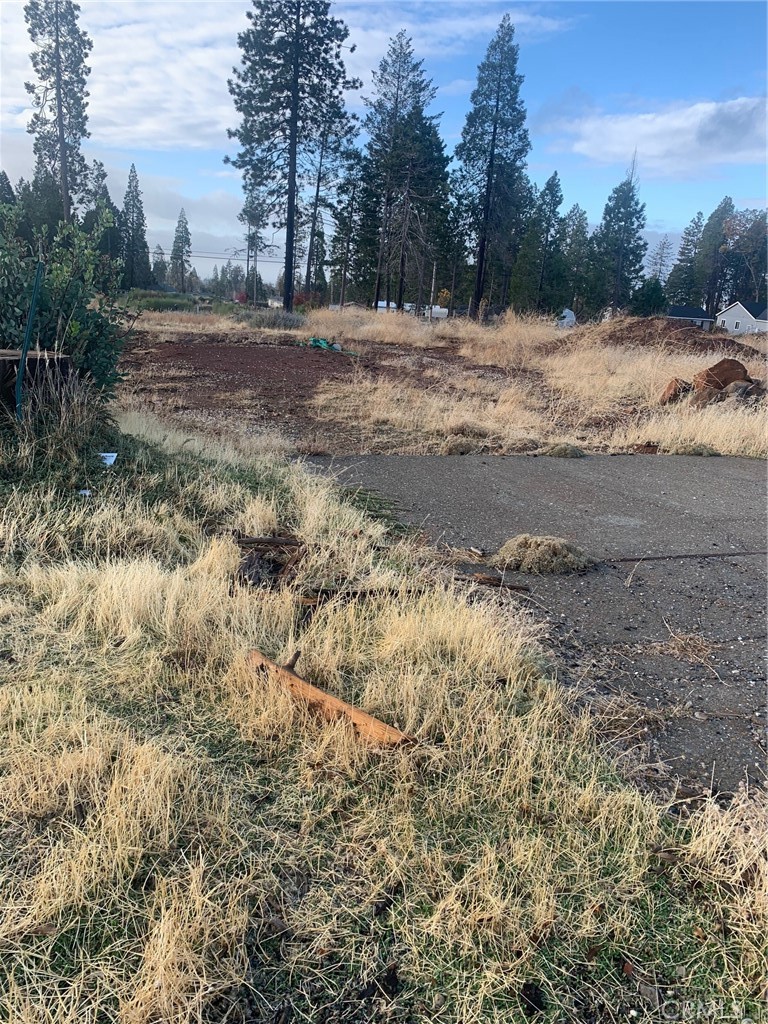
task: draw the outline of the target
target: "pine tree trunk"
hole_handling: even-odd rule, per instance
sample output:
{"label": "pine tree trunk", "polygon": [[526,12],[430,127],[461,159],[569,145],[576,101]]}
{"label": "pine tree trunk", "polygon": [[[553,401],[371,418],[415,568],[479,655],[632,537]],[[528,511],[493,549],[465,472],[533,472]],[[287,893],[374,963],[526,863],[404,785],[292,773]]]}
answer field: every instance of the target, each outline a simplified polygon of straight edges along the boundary
{"label": "pine tree trunk", "polygon": [[341,285],[339,303],[342,309],[346,298],[346,290],[351,242],[352,227],[354,222],[354,205],[356,196],[357,182],[355,182],[352,191],[350,199],[348,228],[345,240],[344,257],[342,271]]}
{"label": "pine tree trunk", "polygon": [[59,24],[59,0],[54,0],[54,15],[55,37],[54,49],[55,57],[55,77],[56,111],[59,147],[60,169],[60,188],[65,222],[69,223],[71,216],[71,212],[68,173],[68,162],[65,137],[60,43]]}
{"label": "pine tree trunk", "polygon": [[476,317],[483,297],[485,278],[485,267],[488,229],[490,219],[493,179],[495,167],[495,153],[497,137],[501,82],[501,67],[497,79],[497,85],[494,109],[494,119],[487,170],[482,222],[479,242],[475,286],[470,309],[470,316]]}
{"label": "pine tree trunk", "polygon": [[294,297],[294,260],[297,162],[300,57],[301,39],[301,19],[302,7],[301,0],[296,3],[296,14],[294,27],[289,132],[289,159],[287,188],[286,237],[286,244],[284,268],[284,291],[283,306],[286,311],[292,312]]}
{"label": "pine tree trunk", "polygon": [[305,283],[305,291],[309,294],[311,291],[311,282],[314,248],[315,243],[317,222],[323,163],[325,152],[327,133],[324,133],[322,139],[311,219],[309,240],[308,244],[307,265]]}
{"label": "pine tree trunk", "polygon": [[457,261],[454,257],[452,268],[452,272],[450,296],[449,302],[448,315],[449,317],[453,316],[455,301],[455,289],[457,269]]}

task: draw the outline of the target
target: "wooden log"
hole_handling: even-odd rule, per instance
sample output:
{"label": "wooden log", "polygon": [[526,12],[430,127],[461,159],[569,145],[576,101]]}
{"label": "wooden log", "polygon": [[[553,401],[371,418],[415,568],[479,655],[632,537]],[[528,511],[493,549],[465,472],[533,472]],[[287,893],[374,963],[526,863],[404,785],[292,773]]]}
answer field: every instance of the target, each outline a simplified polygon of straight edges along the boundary
{"label": "wooden log", "polygon": [[292,668],[299,655],[291,659],[291,668],[278,665],[256,650],[249,652],[248,659],[250,666],[279,681],[295,698],[308,704],[311,709],[330,721],[336,720],[343,716],[351,721],[359,739],[374,746],[394,747],[402,744],[415,742],[415,738],[408,735],[311,684],[294,673]]}
{"label": "wooden log", "polygon": [[242,547],[301,547],[304,542],[296,538],[290,537],[248,536],[234,536],[233,539],[235,543]]}

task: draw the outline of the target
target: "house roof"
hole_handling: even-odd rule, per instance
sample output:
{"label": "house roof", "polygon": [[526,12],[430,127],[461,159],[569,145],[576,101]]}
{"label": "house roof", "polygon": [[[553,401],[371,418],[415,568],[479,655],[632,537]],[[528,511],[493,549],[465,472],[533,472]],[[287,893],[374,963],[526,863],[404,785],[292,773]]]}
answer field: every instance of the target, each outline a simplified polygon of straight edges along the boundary
{"label": "house roof", "polygon": [[737,305],[739,305],[752,317],[756,320],[768,320],[768,310],[765,303],[760,303],[744,301],[740,301],[732,303],[717,314],[718,316]]}
{"label": "house roof", "polygon": [[684,305],[671,305],[667,313],[667,317],[700,320],[713,320],[714,318],[708,316],[706,312],[703,308],[699,307]]}

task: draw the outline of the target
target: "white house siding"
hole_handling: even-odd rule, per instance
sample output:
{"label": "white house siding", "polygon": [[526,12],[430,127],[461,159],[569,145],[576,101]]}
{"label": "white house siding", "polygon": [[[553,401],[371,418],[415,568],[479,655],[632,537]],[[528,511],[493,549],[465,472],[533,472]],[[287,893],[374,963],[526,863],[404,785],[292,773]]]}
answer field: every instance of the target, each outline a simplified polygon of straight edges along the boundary
{"label": "white house siding", "polygon": [[768,331],[768,321],[757,321],[744,307],[738,304],[718,314],[716,321],[717,326],[725,329],[731,334],[748,334]]}

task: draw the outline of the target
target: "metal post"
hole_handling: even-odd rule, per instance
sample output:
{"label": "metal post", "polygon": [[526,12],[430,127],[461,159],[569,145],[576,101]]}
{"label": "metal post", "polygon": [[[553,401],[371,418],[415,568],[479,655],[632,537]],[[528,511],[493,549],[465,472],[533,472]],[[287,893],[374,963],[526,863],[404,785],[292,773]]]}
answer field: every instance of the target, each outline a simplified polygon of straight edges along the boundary
{"label": "metal post", "polygon": [[433,315],[433,309],[435,297],[436,273],[436,260],[433,264],[432,278],[430,295],[430,299],[429,320],[432,321]]}
{"label": "metal post", "polygon": [[40,285],[44,269],[41,252],[37,266],[31,301],[17,373],[15,394],[16,406],[16,419],[21,422],[22,414],[22,390],[28,352],[31,344],[33,323],[37,304]]}

